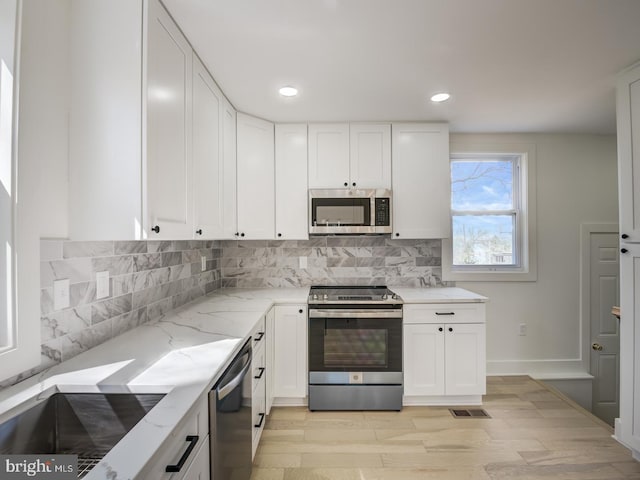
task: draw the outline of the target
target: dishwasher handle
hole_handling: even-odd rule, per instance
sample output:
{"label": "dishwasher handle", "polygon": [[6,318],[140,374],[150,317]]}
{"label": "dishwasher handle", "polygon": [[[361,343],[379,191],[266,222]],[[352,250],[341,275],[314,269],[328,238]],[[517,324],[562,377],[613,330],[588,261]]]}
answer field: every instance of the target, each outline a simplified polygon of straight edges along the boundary
{"label": "dishwasher handle", "polygon": [[251,365],[251,350],[249,350],[242,356],[247,358],[245,359],[241,371],[234,378],[224,385],[216,387],[216,389],[218,400],[222,400],[234,390],[237,386],[241,384],[249,369]]}

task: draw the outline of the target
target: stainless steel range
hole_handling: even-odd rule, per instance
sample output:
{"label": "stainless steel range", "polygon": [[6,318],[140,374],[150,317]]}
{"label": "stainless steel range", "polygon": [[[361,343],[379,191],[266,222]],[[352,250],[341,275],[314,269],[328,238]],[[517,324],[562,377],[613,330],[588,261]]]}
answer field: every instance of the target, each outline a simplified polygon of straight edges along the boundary
{"label": "stainless steel range", "polygon": [[309,410],[401,410],[403,389],[402,356],[402,299],[385,286],[363,287],[311,287],[308,301],[309,323]]}

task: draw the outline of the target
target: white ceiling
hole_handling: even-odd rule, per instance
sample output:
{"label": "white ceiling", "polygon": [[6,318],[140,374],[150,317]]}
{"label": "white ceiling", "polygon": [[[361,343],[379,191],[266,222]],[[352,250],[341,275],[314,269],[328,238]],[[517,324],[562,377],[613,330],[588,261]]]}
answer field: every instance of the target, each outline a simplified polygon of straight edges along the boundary
{"label": "white ceiling", "polygon": [[[277,122],[332,121],[448,121],[453,132],[552,132],[615,133],[615,73],[640,60],[640,0],[163,0],[230,101],[239,110]],[[293,85],[301,91],[295,99],[282,98],[276,90],[282,85]],[[442,105],[429,102],[430,94],[447,90],[453,97]]]}

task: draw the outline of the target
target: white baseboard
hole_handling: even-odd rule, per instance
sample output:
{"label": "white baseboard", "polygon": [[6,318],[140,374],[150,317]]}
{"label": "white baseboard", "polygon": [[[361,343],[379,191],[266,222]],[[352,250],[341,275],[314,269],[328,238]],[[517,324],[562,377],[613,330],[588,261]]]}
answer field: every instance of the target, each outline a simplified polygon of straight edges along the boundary
{"label": "white baseboard", "polygon": [[550,360],[509,360],[487,361],[487,376],[494,376],[527,375],[537,379],[559,379],[590,378],[588,372],[589,368],[581,359],[552,359]]}
{"label": "white baseboard", "polygon": [[482,395],[467,395],[463,396],[403,396],[403,406],[475,406],[482,405]]}
{"label": "white baseboard", "polygon": [[273,399],[273,406],[287,406],[291,407],[296,406],[308,406],[308,401],[306,397],[302,398],[298,397],[277,397]]}

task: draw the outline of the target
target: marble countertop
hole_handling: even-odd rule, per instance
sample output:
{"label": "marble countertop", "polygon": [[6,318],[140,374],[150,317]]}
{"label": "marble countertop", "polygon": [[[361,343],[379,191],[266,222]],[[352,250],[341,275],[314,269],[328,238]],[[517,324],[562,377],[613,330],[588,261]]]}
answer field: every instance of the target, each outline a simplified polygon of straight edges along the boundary
{"label": "marble countertop", "polygon": [[[261,317],[275,304],[306,304],[309,288],[225,289],[216,291],[168,313],[160,319],[138,327],[7,389],[0,391],[0,423],[55,392],[97,392],[166,393],[165,397],[117,444],[84,479],[89,480],[108,480],[131,479],[144,472],[154,454],[162,448],[180,421],[214,384],[242,346]],[[391,288],[407,303],[484,302],[487,298],[459,288]]]}
{"label": "marble countertop", "polygon": [[420,303],[479,303],[486,302],[490,299],[486,297],[464,289],[455,287],[429,288],[416,288],[390,287],[390,289],[401,297],[405,304]]}
{"label": "marble countertop", "polygon": [[57,391],[66,392],[99,392],[166,393],[165,397],[117,444],[84,479],[89,480],[104,480],[133,479],[142,472],[153,455],[163,446],[176,426],[195,404],[214,384],[239,350],[260,318],[275,304],[306,304],[309,288],[288,288],[284,289],[235,289],[219,290],[171,312],[159,320],[141,326],[7,389],[0,392],[0,423],[22,410]]}

